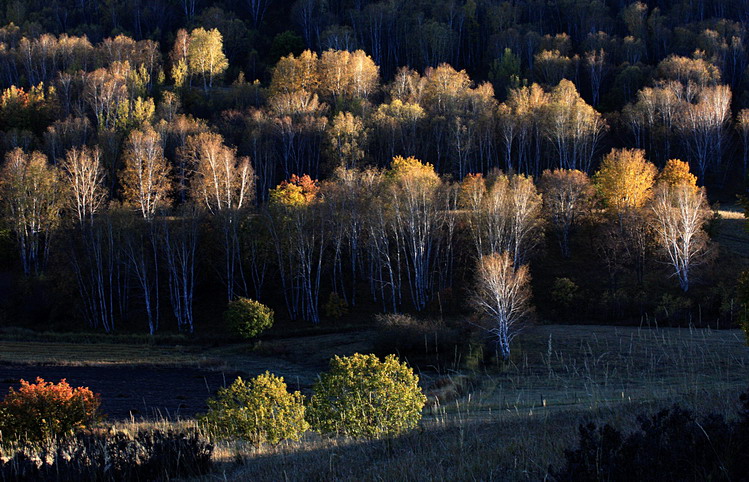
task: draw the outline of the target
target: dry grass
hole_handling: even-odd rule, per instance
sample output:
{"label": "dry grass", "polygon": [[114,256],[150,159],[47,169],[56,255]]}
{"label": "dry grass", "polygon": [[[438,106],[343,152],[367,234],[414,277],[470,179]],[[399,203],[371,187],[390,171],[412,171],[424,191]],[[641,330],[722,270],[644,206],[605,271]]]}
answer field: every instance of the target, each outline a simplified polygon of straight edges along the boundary
{"label": "dry grass", "polygon": [[720,226],[717,237],[717,241],[724,247],[728,249],[733,253],[738,255],[737,260],[744,265],[749,264],[749,230],[747,230],[747,219],[744,217],[742,207],[735,205],[724,205],[717,211],[721,217]]}

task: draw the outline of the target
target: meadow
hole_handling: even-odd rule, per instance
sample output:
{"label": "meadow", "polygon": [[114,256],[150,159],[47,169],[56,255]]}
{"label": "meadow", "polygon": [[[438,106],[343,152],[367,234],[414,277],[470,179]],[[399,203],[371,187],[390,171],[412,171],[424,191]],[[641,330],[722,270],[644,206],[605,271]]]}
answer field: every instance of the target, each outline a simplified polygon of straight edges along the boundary
{"label": "meadow", "polygon": [[[301,441],[256,447],[239,441],[217,441],[214,453],[215,471],[204,480],[224,479],[231,480],[415,480],[420,479],[541,480],[563,461],[563,451],[576,445],[578,425],[590,421],[632,427],[637,415],[678,403],[700,414],[719,413],[734,417],[739,393],[747,388],[749,357],[742,331],[661,327],[653,320],[638,327],[582,325],[535,325],[517,337],[511,360],[504,362],[491,355],[462,350],[432,354],[434,365],[421,360],[415,365],[428,398],[423,420],[416,431],[393,439],[370,441],[306,434]],[[285,377],[290,387],[308,393],[318,371],[324,370],[328,356],[375,350],[373,330],[351,330],[341,333],[294,332],[288,337],[275,337],[259,344],[207,345],[166,345],[125,342],[72,344],[49,337],[47,342],[3,341],[0,362],[39,371],[57,365],[107,369],[118,367],[165,368],[178,385],[181,370],[192,368],[253,376],[267,370]],[[135,415],[125,420],[110,419],[108,423],[132,432],[139,428],[195,427],[195,419],[155,418]]]}

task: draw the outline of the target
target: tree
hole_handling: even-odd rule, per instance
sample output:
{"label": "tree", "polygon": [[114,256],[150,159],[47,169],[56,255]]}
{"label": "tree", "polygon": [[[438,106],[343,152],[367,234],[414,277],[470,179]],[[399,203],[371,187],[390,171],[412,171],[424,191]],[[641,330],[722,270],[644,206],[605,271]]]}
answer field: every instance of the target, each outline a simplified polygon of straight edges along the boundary
{"label": "tree", "polygon": [[626,210],[642,208],[652,196],[652,190],[657,172],[656,167],[645,159],[645,152],[640,149],[613,149],[604,159],[599,170],[594,176],[594,181],[596,188],[606,207],[612,213],[621,216]]}
{"label": "tree", "polygon": [[586,172],[590,170],[593,157],[605,130],[606,126],[600,114],[580,97],[573,83],[567,80],[562,80],[551,92],[549,101],[541,112],[544,135],[554,147],[558,155],[558,162],[557,166],[566,169],[578,169]]}
{"label": "tree", "polygon": [[552,225],[557,231],[559,243],[563,256],[570,257],[569,237],[572,230],[586,214],[592,200],[594,191],[588,175],[578,170],[567,170],[557,169],[552,171],[545,170],[540,180],[540,189],[543,194],[543,203],[546,214]]}
{"label": "tree", "polygon": [[105,173],[100,161],[99,149],[86,147],[80,148],[74,148],[67,151],[62,167],[64,178],[68,186],[68,204],[76,216],[79,224],[92,223],[94,215],[105,205],[107,194],[104,184]]}
{"label": "tree", "polygon": [[202,213],[200,209],[193,203],[187,203],[176,210],[175,215],[162,217],[160,234],[163,257],[167,270],[170,299],[174,315],[180,332],[193,333],[194,329],[193,306],[196,272],[196,263]]}
{"label": "tree", "polygon": [[254,173],[248,157],[237,158],[235,150],[224,145],[222,136],[214,133],[201,133],[187,139],[184,151],[191,158],[194,171],[191,181],[192,199],[209,211],[220,228],[224,252],[224,272],[228,301],[234,300],[237,287],[245,294],[248,292],[242,263],[240,231],[241,215],[248,207],[254,196]]}
{"label": "tree", "polygon": [[329,154],[334,166],[349,169],[355,168],[357,163],[364,158],[368,133],[365,129],[361,118],[355,116],[348,112],[339,112],[333,119],[327,131],[327,141]]}
{"label": "tree", "polygon": [[676,126],[683,138],[685,145],[696,163],[700,177],[704,182],[706,173],[712,168],[720,170],[722,166],[724,149],[726,144],[727,128],[730,119],[731,91],[729,87],[724,85],[702,87],[699,91],[696,103],[687,103],[677,118]]}
{"label": "tree", "polygon": [[681,289],[686,293],[690,286],[690,274],[695,266],[701,261],[707,251],[709,238],[702,228],[711,215],[705,198],[704,191],[696,188],[688,182],[683,181],[674,185],[667,182],[661,182],[655,190],[655,194],[652,203],[652,209],[655,215],[655,229],[660,247],[664,250],[678,280]]}
{"label": "tree", "polygon": [[189,70],[192,75],[198,75],[202,76],[204,89],[207,93],[208,88],[213,86],[214,77],[220,76],[228,67],[228,61],[223,51],[223,39],[221,33],[216,29],[206,30],[201,27],[191,31],[187,51],[187,63]]}
{"label": "tree", "polygon": [[172,190],[171,171],[163,152],[161,135],[148,126],[145,130],[133,130],[127,140],[123,156],[125,160],[120,177],[125,202],[136,207],[144,219],[151,220],[159,209],[165,206],[168,202],[168,197]]}
{"label": "tree", "polygon": [[[621,259],[627,261],[633,267],[637,281],[642,282],[644,278],[645,261],[652,242],[651,224],[647,220],[649,213],[646,206],[652,197],[655,178],[657,171],[656,167],[645,159],[644,151],[637,149],[613,149],[604,159],[599,170],[594,177],[594,184],[598,194],[606,210],[611,217],[613,225],[604,227],[609,230],[606,239],[611,242],[602,244],[602,253],[607,260]],[[613,288],[615,270],[610,270]]]}
{"label": "tree", "polygon": [[423,310],[431,298],[434,288],[434,280],[432,275],[439,257],[440,250],[449,246],[443,245],[442,228],[449,219],[451,201],[443,183],[431,164],[422,162],[413,157],[396,156],[385,174],[388,183],[387,202],[391,207],[393,227],[398,248],[402,253],[406,268],[406,272],[413,304],[417,310]]}
{"label": "tree", "polygon": [[742,172],[743,176],[747,176],[747,167],[749,167],[749,109],[743,109],[737,114],[736,127],[740,135],[742,146]]}
{"label": "tree", "polygon": [[666,164],[662,171],[658,175],[656,179],[657,184],[665,184],[672,188],[682,184],[692,187],[696,191],[698,190],[697,185],[697,177],[690,172],[689,164],[676,159],[670,159]]}
{"label": "tree", "polygon": [[307,175],[301,176],[293,175],[288,181],[284,181],[271,191],[268,205],[265,213],[274,243],[285,301],[291,318],[295,319],[299,316],[314,323],[319,323],[319,299],[323,258],[328,241],[328,225],[320,216],[323,214],[319,183]]}
{"label": "tree", "polygon": [[541,221],[542,199],[530,177],[523,175],[511,175],[499,174],[491,179],[489,186],[482,176],[471,176],[466,178],[461,186],[461,195],[463,202],[467,202],[469,229],[479,258],[484,255],[504,252],[508,252],[514,263],[518,266],[524,263],[541,235]]}
{"label": "tree", "polygon": [[495,339],[501,355],[504,360],[509,359],[512,339],[517,335],[530,314],[530,276],[527,264],[516,268],[512,258],[508,252],[490,254],[480,258],[477,269],[476,287],[473,296],[473,300],[479,312],[488,317],[489,323],[487,330]]}
{"label": "tree", "polygon": [[357,354],[346,357],[335,356],[330,362],[330,370],[322,374],[313,388],[313,394],[308,409],[308,417],[314,430],[324,434],[343,434],[354,437],[376,438],[397,435],[417,427],[426,398],[419,386],[419,378],[410,367],[400,361],[393,355],[389,355],[381,362],[377,356]]}
{"label": "tree", "polygon": [[0,196],[6,217],[17,237],[24,275],[39,275],[44,271],[49,253],[51,241],[55,230],[59,223],[64,200],[60,174],[58,169],[48,164],[46,156],[38,152],[25,153],[22,149],[17,148],[6,154],[5,162],[0,171]]}

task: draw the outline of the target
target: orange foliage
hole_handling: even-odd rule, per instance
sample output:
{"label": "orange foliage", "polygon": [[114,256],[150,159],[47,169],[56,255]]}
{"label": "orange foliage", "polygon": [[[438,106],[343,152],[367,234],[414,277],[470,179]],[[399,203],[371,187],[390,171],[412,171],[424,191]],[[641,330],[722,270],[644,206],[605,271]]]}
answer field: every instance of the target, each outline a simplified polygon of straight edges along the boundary
{"label": "orange foliage", "polygon": [[63,378],[59,383],[47,382],[39,376],[33,384],[21,379],[21,388],[17,391],[11,388],[0,406],[0,438],[12,440],[22,438],[29,440],[39,441],[63,436],[86,427],[99,419],[100,397],[85,387],[71,387]]}
{"label": "orange foliage", "polygon": [[312,180],[310,176],[306,174],[301,176],[293,174],[288,181],[284,181],[271,191],[270,198],[272,203],[279,204],[291,207],[308,205],[314,201],[319,193],[320,188],[317,180]]}

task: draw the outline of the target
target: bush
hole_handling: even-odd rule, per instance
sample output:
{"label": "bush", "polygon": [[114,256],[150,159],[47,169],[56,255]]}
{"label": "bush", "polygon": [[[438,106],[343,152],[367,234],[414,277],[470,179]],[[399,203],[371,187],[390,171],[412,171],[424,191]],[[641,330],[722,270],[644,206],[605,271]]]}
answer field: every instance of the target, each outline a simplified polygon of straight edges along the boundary
{"label": "bush", "polygon": [[0,480],[88,480],[92,481],[137,480],[162,480],[179,477],[194,477],[209,473],[212,468],[212,446],[194,431],[184,432],[180,431],[142,430],[133,435],[122,431],[111,433],[82,433],[63,439],[52,445],[26,444],[9,455],[0,451]]}
{"label": "bush", "polygon": [[742,400],[744,406],[739,422],[729,423],[719,416],[713,414],[698,422],[693,413],[677,406],[661,411],[654,416],[639,416],[640,430],[625,435],[609,425],[599,428],[592,424],[580,426],[579,448],[565,451],[566,465],[554,478],[561,481],[598,481],[602,480],[619,481],[659,480],[666,481],[695,480],[744,480],[749,470],[749,432],[746,428],[746,415],[742,415],[749,409],[749,397],[744,393]]}
{"label": "bush", "polygon": [[564,278],[555,278],[551,293],[552,301],[565,309],[570,308],[577,299],[579,292],[579,287],[575,282],[568,278],[562,277]]}
{"label": "bush", "polygon": [[421,418],[426,398],[418,384],[419,379],[405,363],[401,363],[394,355],[387,356],[383,362],[374,355],[355,354],[349,357],[334,357],[330,363],[330,370],[322,375],[313,388],[314,392],[308,408],[308,418],[314,430],[326,434],[340,433],[355,437],[366,437],[373,438],[398,434],[414,428]]}
{"label": "bush", "polygon": [[348,314],[348,306],[345,300],[335,292],[331,292],[327,301],[323,307],[323,311],[326,317],[333,318],[339,318],[347,314]]}
{"label": "bush", "polygon": [[220,437],[235,437],[248,440],[255,444],[268,443],[275,444],[285,439],[299,440],[302,434],[310,428],[304,417],[303,395],[298,392],[289,393],[283,379],[267,372],[247,382],[238,377],[229,387],[220,389],[216,398],[208,401],[209,411],[199,419],[209,431]]}
{"label": "bush", "polygon": [[241,297],[229,303],[227,309],[224,314],[224,318],[230,329],[239,336],[247,340],[255,338],[261,333],[272,326],[274,322],[274,312],[266,306],[256,301],[246,298]]}
{"label": "bush", "polygon": [[0,440],[9,441],[21,439],[32,441],[40,441],[64,436],[91,425],[100,419],[99,409],[100,397],[84,387],[73,388],[63,379],[57,384],[38,378],[33,384],[22,379],[19,391],[11,388],[0,406]]}

